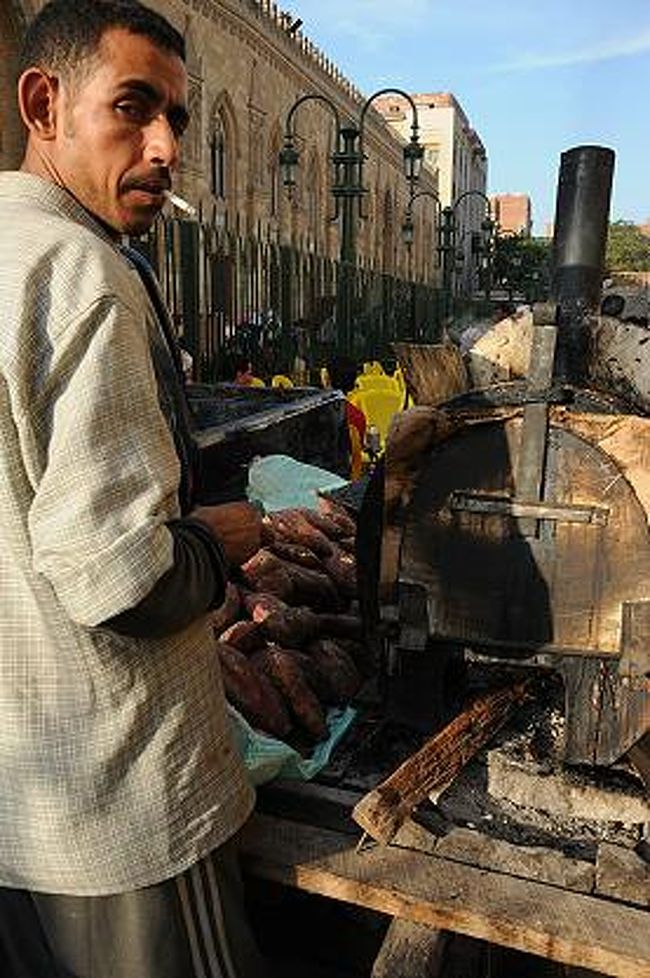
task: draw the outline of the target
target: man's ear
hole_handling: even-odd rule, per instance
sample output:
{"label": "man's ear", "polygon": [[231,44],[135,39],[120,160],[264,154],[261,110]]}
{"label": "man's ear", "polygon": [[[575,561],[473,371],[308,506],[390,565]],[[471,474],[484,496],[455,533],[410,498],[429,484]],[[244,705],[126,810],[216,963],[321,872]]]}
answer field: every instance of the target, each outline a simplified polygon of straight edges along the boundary
{"label": "man's ear", "polygon": [[24,123],[31,134],[42,140],[52,140],[56,134],[57,99],[59,92],[59,86],[58,79],[49,75],[37,67],[31,67],[22,74],[18,82],[18,100],[20,112]]}

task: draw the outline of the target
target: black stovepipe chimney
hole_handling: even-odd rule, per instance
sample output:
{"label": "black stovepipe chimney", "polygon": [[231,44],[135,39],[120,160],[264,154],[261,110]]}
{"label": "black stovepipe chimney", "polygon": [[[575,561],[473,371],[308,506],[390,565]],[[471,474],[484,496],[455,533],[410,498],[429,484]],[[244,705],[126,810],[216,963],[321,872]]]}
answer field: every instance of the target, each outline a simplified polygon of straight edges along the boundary
{"label": "black stovepipe chimney", "polygon": [[612,149],[596,146],[579,146],[562,153],[559,173],[553,243],[553,271],[552,294],[558,308],[558,331],[554,372],[555,382],[577,386],[586,386],[591,334],[591,318],[599,309],[601,294],[615,153]]}

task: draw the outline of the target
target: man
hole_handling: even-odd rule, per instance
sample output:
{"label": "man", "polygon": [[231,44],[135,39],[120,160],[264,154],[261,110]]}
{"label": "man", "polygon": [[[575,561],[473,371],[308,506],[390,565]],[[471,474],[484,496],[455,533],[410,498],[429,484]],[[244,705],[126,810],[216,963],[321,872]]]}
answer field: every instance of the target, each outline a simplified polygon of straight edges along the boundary
{"label": "man", "polygon": [[133,0],[52,0],[28,29],[18,87],[19,107],[28,133],[22,172],[0,174],[0,581],[0,972],[4,978],[191,978],[254,978],[260,962],[243,916],[232,839],[251,811],[254,796],[229,738],[222,687],[211,645],[208,612],[223,600],[228,564],[242,563],[259,545],[259,518],[246,503],[196,508],[182,392],[159,295],[149,273],[120,250],[120,236],[147,231],[165,202],[187,118],[183,40],[164,19]]}
{"label": "man", "polygon": [[231,353],[224,356],[221,363],[220,375],[223,380],[235,384],[239,384],[240,387],[249,387],[252,385],[254,376],[253,369],[253,365],[248,357],[243,353]]}

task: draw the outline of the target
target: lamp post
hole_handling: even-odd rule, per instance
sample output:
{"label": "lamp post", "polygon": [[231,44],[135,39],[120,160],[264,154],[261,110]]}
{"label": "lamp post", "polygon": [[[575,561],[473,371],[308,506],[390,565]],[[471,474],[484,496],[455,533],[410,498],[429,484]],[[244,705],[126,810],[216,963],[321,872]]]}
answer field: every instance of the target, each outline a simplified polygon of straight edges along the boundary
{"label": "lamp post", "polygon": [[[443,287],[448,305],[446,312],[450,311],[451,298],[454,290],[454,266],[457,255],[457,219],[456,215],[457,209],[461,202],[473,196],[479,197],[485,204],[485,215],[481,222],[480,230],[486,233],[488,237],[488,242],[485,248],[479,239],[472,237],[472,252],[479,256],[483,251],[487,256],[485,282],[485,296],[488,301],[491,293],[491,240],[495,225],[491,215],[491,207],[489,199],[481,190],[467,190],[460,194],[453,204],[444,208],[442,212],[442,225],[440,249],[443,259]],[[464,250],[461,254],[461,261],[464,260]]]}
{"label": "lamp post", "polygon": [[284,173],[283,183],[289,190],[296,186],[296,174],[300,154],[296,147],[295,118],[298,109],[309,101],[321,101],[333,115],[336,128],[335,148],[331,156],[334,172],[332,191],[335,201],[334,220],[341,218],[340,250],[340,274],[337,311],[338,341],[342,352],[350,353],[352,348],[353,290],[357,248],[357,218],[363,216],[361,202],[367,190],[363,185],[363,166],[366,158],[364,150],[364,128],[368,110],[375,99],[385,94],[397,94],[407,99],[412,111],[411,138],[403,150],[404,172],[411,189],[419,177],[424,149],[419,143],[419,132],[416,106],[409,94],[399,89],[387,88],[376,92],[364,102],[357,122],[349,119],[343,121],[334,103],[328,97],[318,94],[306,94],[296,99],[286,117],[284,144],[279,156]]}
{"label": "lamp post", "polygon": [[[402,238],[409,251],[409,264],[411,260],[411,250],[414,240],[413,204],[417,199],[428,198],[433,201],[435,214],[434,249],[435,262],[434,266],[439,267],[441,224],[440,220],[442,209],[440,198],[435,191],[425,190],[420,190],[411,194],[408,202],[402,227]],[[411,318],[412,330],[415,336],[416,330],[416,290],[414,278],[411,270]],[[446,312],[447,302],[445,297],[444,306]]]}

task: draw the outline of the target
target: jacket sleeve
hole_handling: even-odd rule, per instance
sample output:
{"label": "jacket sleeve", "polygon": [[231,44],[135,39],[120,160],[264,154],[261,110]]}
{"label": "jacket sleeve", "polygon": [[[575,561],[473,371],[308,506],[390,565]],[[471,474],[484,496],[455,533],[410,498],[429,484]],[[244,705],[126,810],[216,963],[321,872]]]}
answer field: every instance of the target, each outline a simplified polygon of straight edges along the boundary
{"label": "jacket sleeve", "polygon": [[223,602],[227,577],[226,559],[221,547],[209,529],[198,520],[186,518],[169,524],[174,544],[174,564],[138,604],[103,623],[103,627],[128,636],[158,638],[180,631],[207,611],[218,606]]}

